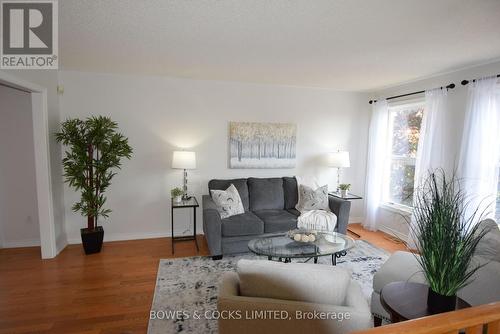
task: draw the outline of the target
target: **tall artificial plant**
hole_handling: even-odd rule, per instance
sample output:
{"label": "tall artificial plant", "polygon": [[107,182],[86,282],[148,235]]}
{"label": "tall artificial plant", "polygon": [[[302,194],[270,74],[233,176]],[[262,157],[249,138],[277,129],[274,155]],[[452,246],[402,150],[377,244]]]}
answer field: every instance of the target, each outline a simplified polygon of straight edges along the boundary
{"label": "tall artificial plant", "polygon": [[128,139],[121,134],[117,132],[117,124],[108,117],[100,116],[92,116],[84,120],[78,119],[69,119],[62,123],[60,132],[56,133],[57,141],[67,146],[63,163],[65,181],[77,191],[81,192],[81,199],[72,206],[73,211],[78,212],[87,217],[87,229],[94,229],[97,225],[98,217],[108,217],[111,210],[104,207],[106,200],[104,193],[110,185],[112,179],[116,174],[113,170],[120,169],[122,158],[131,159],[132,149],[128,143]]}
{"label": "tall artificial plant", "polygon": [[417,238],[416,245],[418,254],[417,258],[426,277],[431,290],[438,294],[445,296],[454,296],[460,289],[469,284],[472,275],[481,267],[471,261],[478,244],[486,232],[478,222],[484,214],[477,209],[471,210],[473,214],[467,214],[470,204],[458,179],[453,174],[449,179],[443,170],[439,169],[429,173],[422,186],[416,189],[413,214],[414,223],[410,224],[413,236]]}

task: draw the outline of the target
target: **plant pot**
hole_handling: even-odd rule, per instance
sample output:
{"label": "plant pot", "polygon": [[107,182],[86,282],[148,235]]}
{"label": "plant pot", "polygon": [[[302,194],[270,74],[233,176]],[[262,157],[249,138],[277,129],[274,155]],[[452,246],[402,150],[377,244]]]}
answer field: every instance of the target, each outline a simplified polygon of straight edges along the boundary
{"label": "plant pot", "polygon": [[435,314],[452,311],[456,310],[456,305],[457,299],[456,295],[452,296],[447,296],[439,294],[435,292],[429,287],[428,292],[427,305],[428,309],[431,313]]}
{"label": "plant pot", "polygon": [[340,190],[341,197],[347,197],[348,191],[349,190]]}
{"label": "plant pot", "polygon": [[81,233],[81,237],[84,250],[87,255],[89,254],[98,253],[101,251],[103,241],[104,231],[101,225],[93,229],[84,228],[80,229]]}
{"label": "plant pot", "polygon": [[174,198],[174,202],[176,203],[180,203],[182,201],[182,197],[180,194],[179,196],[175,196]]}

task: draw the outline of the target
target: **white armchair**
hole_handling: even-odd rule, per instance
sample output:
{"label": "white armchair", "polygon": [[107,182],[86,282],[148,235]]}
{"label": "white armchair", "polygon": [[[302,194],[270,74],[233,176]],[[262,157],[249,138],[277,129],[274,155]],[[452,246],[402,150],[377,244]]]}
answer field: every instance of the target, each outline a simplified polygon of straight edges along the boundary
{"label": "white armchair", "polygon": [[220,334],[243,333],[275,334],[280,333],[347,333],[371,327],[371,315],[369,306],[358,284],[350,279],[350,273],[340,268],[320,264],[286,263],[267,261],[255,261],[241,260],[238,264],[238,273],[230,272],[225,274],[221,283],[218,300],[218,309],[221,316],[218,323]]}
{"label": "white armchair", "polygon": [[[487,219],[480,223],[489,231],[478,245],[473,261],[473,266],[482,265],[483,267],[479,269],[471,279],[471,283],[458,292],[458,296],[466,301],[473,306],[500,301],[500,254],[500,231],[498,225],[493,220]],[[387,311],[383,307],[380,301],[380,292],[385,285],[396,281],[407,281],[421,283],[427,283],[421,267],[417,260],[415,255],[408,252],[398,251],[391,255],[391,256],[375,275],[373,281],[373,292],[371,300],[371,310],[376,322],[376,326],[380,324],[381,320],[390,321],[390,317]]]}

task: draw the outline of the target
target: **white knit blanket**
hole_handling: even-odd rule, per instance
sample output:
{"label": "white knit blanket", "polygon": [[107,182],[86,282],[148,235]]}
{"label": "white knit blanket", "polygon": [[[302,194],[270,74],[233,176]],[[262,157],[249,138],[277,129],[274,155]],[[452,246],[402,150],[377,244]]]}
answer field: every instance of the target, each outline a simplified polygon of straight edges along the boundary
{"label": "white knit blanket", "polygon": [[337,222],[337,217],[334,213],[323,210],[310,210],[302,213],[298,218],[297,226],[301,229],[321,231],[328,231],[333,232],[336,226]]}

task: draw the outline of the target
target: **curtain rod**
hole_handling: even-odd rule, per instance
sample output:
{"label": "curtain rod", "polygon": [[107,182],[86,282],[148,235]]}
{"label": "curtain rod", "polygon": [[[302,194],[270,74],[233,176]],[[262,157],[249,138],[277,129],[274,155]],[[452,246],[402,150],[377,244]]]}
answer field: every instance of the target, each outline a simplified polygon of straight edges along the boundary
{"label": "curtain rod", "polygon": [[[466,85],[470,83],[470,81],[468,80],[465,80],[461,81],[461,83],[462,85]],[[498,78],[500,78],[500,74],[499,74],[495,76]],[[477,79],[473,79],[472,82],[475,82],[476,80]]]}
{"label": "curtain rod", "polygon": [[[425,93],[425,90],[421,90],[423,91],[418,91],[410,93],[394,96],[387,98],[386,99],[386,100],[390,100],[403,97],[414,95],[418,94]],[[450,84],[444,87],[440,87],[441,89],[445,88],[447,89],[451,89],[455,88],[455,84],[453,83]],[[376,100],[371,100],[370,99],[369,104],[371,104],[378,101]]]}

